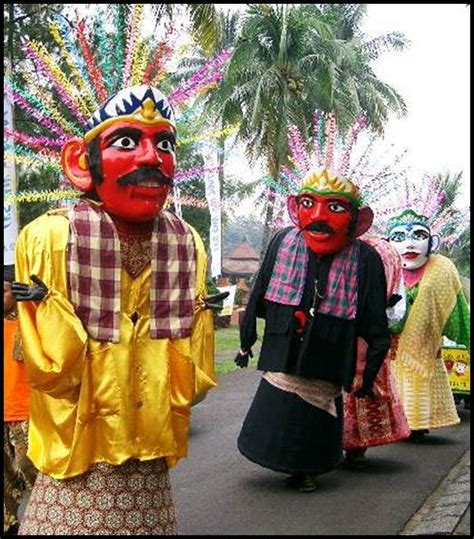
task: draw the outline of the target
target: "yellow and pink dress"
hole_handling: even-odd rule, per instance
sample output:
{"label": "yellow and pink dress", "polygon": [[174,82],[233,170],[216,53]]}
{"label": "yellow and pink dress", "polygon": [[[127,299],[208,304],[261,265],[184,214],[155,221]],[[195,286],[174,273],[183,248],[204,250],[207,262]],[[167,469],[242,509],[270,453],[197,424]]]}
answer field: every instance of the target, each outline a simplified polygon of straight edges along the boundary
{"label": "yellow and pink dress", "polygon": [[417,430],[451,426],[460,422],[450,386],[446,368],[440,352],[442,337],[445,336],[459,344],[470,347],[470,316],[469,309],[455,265],[444,255],[430,255],[426,264],[416,272],[405,270],[404,274],[408,296],[408,315],[401,329],[397,354],[392,366],[410,429]]}

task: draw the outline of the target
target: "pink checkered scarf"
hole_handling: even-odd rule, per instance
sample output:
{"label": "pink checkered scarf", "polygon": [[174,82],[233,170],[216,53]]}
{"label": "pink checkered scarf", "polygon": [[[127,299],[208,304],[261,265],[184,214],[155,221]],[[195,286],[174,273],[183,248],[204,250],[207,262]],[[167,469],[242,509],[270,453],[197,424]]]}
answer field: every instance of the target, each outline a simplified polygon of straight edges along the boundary
{"label": "pink checkered scarf", "polygon": [[[99,206],[88,201],[81,201],[69,210],[70,234],[68,249],[68,280],[71,302],[90,336],[99,341],[119,342],[120,308],[120,279],[121,271],[120,240],[113,221]],[[155,220],[152,236],[150,307],[150,337],[155,339],[162,338],[182,338],[191,335],[194,309],[196,254],[193,236],[185,222],[169,212],[161,211]]]}
{"label": "pink checkered scarf", "polygon": [[[308,249],[299,229],[293,227],[284,237],[278,251],[269,284],[265,294],[265,299],[287,305],[299,305],[303,294],[308,263]],[[327,281],[325,294],[318,308],[318,312],[346,319],[354,319],[357,311],[357,277],[360,246],[359,241],[355,240],[347,247],[335,255],[332,261]]]}

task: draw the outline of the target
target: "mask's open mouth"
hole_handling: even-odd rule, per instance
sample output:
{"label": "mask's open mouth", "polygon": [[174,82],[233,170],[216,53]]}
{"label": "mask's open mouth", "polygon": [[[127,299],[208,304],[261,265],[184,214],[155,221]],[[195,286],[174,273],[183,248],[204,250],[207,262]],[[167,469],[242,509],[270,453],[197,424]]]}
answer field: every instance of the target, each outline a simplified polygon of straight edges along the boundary
{"label": "mask's open mouth", "polygon": [[329,237],[333,234],[329,232],[315,231],[307,230],[306,232],[310,234],[310,236],[316,239],[320,240],[329,238]]}
{"label": "mask's open mouth", "polygon": [[165,184],[162,182],[154,180],[139,180],[135,185],[139,187],[157,188],[161,187],[165,187]]}

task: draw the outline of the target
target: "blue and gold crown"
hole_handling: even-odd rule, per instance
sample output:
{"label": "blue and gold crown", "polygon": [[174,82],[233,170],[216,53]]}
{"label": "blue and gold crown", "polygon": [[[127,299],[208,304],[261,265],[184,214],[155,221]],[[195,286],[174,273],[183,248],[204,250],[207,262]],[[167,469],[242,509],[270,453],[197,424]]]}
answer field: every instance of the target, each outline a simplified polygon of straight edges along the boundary
{"label": "blue and gold crown", "polygon": [[107,127],[119,119],[122,120],[137,120],[143,123],[150,124],[166,124],[171,125],[175,130],[176,124],[174,111],[167,98],[162,92],[155,88],[148,85],[139,85],[123,89],[106,101],[92,116],[87,123],[87,131],[84,138],[88,142],[94,138]]}

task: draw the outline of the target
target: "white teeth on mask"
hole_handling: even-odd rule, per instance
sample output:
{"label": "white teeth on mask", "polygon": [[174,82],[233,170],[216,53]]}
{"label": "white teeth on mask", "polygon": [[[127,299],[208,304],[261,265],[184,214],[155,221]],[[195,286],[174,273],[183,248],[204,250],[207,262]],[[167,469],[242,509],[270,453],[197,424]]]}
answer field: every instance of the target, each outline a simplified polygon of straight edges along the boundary
{"label": "white teeth on mask", "polygon": [[155,181],[145,180],[146,181],[142,181],[138,182],[138,185],[142,186],[153,187],[158,187],[159,184]]}

